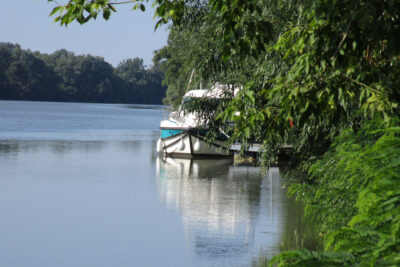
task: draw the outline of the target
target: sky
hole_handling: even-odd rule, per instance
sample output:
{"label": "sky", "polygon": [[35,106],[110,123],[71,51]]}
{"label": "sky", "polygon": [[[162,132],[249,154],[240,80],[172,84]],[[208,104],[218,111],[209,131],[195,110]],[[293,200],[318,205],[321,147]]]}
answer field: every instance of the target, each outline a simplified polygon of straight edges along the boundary
{"label": "sky", "polygon": [[[55,4],[42,0],[1,0],[2,12],[0,19],[0,42],[18,43],[22,48],[43,53],[51,53],[60,49],[65,49],[78,55],[89,54],[102,57],[108,62],[115,66],[123,60],[138,57],[143,59],[146,66],[152,66],[153,51],[161,48],[167,44],[168,31],[166,27],[154,30],[156,21],[153,17],[154,11],[149,4],[146,11],[132,10],[132,5],[121,5],[117,7],[117,13],[112,13],[111,17],[107,22],[100,15],[95,21],[91,21],[83,25],[73,22],[67,27],[54,23],[54,17],[48,17]],[[66,2],[61,0],[58,3]]]}

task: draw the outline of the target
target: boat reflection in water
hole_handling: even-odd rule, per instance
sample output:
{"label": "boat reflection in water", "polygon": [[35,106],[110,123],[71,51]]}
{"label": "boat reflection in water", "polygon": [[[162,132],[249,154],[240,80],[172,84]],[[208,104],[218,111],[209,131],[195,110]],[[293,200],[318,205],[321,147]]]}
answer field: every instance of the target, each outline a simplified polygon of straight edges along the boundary
{"label": "boat reflection in water", "polygon": [[178,211],[182,219],[186,234],[193,253],[193,258],[197,265],[212,265],[212,266],[249,264],[252,260],[260,256],[261,251],[267,256],[271,256],[277,253],[279,248],[279,241],[282,231],[283,209],[286,197],[281,187],[278,168],[271,168],[268,173],[262,173],[259,167],[247,166],[234,166],[231,159],[181,159],[157,157],[157,175],[160,198],[169,209]]}

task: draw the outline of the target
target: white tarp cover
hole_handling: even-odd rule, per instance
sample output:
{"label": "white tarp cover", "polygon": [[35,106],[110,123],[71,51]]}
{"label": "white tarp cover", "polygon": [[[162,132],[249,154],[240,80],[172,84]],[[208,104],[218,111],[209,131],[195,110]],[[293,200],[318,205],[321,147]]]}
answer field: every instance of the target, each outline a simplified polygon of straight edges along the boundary
{"label": "white tarp cover", "polygon": [[233,89],[233,93],[235,97],[241,88],[230,85],[216,83],[215,85],[210,88],[212,89],[198,89],[192,90],[186,93],[183,98],[223,98],[227,91],[228,92]]}

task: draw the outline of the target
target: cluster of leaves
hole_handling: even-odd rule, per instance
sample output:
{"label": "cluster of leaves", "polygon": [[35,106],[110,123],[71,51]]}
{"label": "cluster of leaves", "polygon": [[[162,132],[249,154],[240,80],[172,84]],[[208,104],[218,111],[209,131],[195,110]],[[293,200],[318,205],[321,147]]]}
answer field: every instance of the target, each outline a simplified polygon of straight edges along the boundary
{"label": "cluster of leaves", "polygon": [[319,220],[322,233],[325,237],[325,247],[327,251],[333,251],[335,257],[326,258],[326,252],[293,251],[284,253],[274,258],[272,263],[291,264],[305,264],[312,261],[316,264],[348,265],[352,264],[371,265],[398,266],[400,262],[400,192],[400,129],[398,120],[392,122],[390,127],[386,127],[380,122],[369,122],[356,132],[351,129],[344,130],[336,139],[332,149],[313,165],[309,170],[308,180],[302,185],[291,186],[291,191],[304,201],[308,215]]}
{"label": "cluster of leaves", "polygon": [[[124,1],[96,0],[65,0],[62,4],[58,3],[63,0],[46,0],[49,2],[54,2],[58,5],[52,9],[50,15],[55,17],[54,21],[60,23],[60,25],[66,26],[74,21],[84,24],[91,20],[95,20],[100,14],[106,21],[110,18],[112,13],[117,11],[116,6],[118,5],[131,4],[133,10],[140,9],[143,13],[146,9],[146,5],[150,0],[128,0]],[[161,0],[153,0],[153,6],[156,6],[156,16],[159,18],[155,26],[156,29],[161,25],[166,24],[170,21],[176,23],[180,23],[187,12],[184,12],[188,3],[184,2],[190,2],[190,6],[197,6],[202,5],[201,0],[186,1],[182,0],[167,1]]]}
{"label": "cluster of leaves", "polygon": [[[254,98],[263,100],[261,106],[257,105],[253,112],[250,108],[254,103],[232,102],[232,109],[225,110],[227,119],[238,110],[242,110],[246,105],[245,128],[250,128],[250,132],[257,132],[258,123],[246,123],[250,121],[269,121],[263,136],[272,136],[277,133],[282,136],[293,135],[298,138],[292,140],[303,159],[315,155],[321,155],[325,152],[334,136],[343,128],[350,126],[356,129],[362,121],[377,117],[383,117],[386,121],[398,111],[400,81],[396,78],[399,74],[399,16],[394,9],[394,1],[384,4],[380,1],[364,3],[357,1],[336,2],[316,1],[308,4],[297,4],[298,12],[294,19],[289,20],[277,40],[271,43],[263,61],[254,69],[254,73],[245,87],[254,92]],[[294,129],[289,126],[293,121]]]}
{"label": "cluster of leaves", "polygon": [[101,58],[88,55],[84,56],[77,56],[65,50],[59,50],[49,55],[22,49],[19,45],[15,45],[8,43],[0,43],[0,99],[22,100],[58,101],[93,102],[161,104],[166,88],[162,86],[163,74],[156,65],[150,69],[145,69],[142,59],[136,58],[123,61],[115,68]]}
{"label": "cluster of leaves", "polygon": [[[111,17],[111,12],[116,12],[115,6],[108,1],[110,0],[90,1],[74,0],[70,0],[67,4],[63,5],[56,6],[52,11],[50,15],[58,14],[55,19],[55,22],[60,22],[61,25],[67,25],[75,20],[81,24],[85,23],[92,19],[96,19],[101,12],[103,17],[103,18],[107,20]],[[48,2],[56,2],[58,1],[52,0],[48,0]]]}

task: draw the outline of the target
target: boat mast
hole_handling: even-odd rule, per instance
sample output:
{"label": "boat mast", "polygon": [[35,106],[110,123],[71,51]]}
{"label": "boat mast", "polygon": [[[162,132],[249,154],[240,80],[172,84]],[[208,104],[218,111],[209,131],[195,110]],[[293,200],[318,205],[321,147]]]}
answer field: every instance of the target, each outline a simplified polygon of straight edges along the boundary
{"label": "boat mast", "polygon": [[185,91],[189,91],[190,83],[191,85],[192,79],[195,71],[194,67],[193,69],[188,83],[187,90]]}

